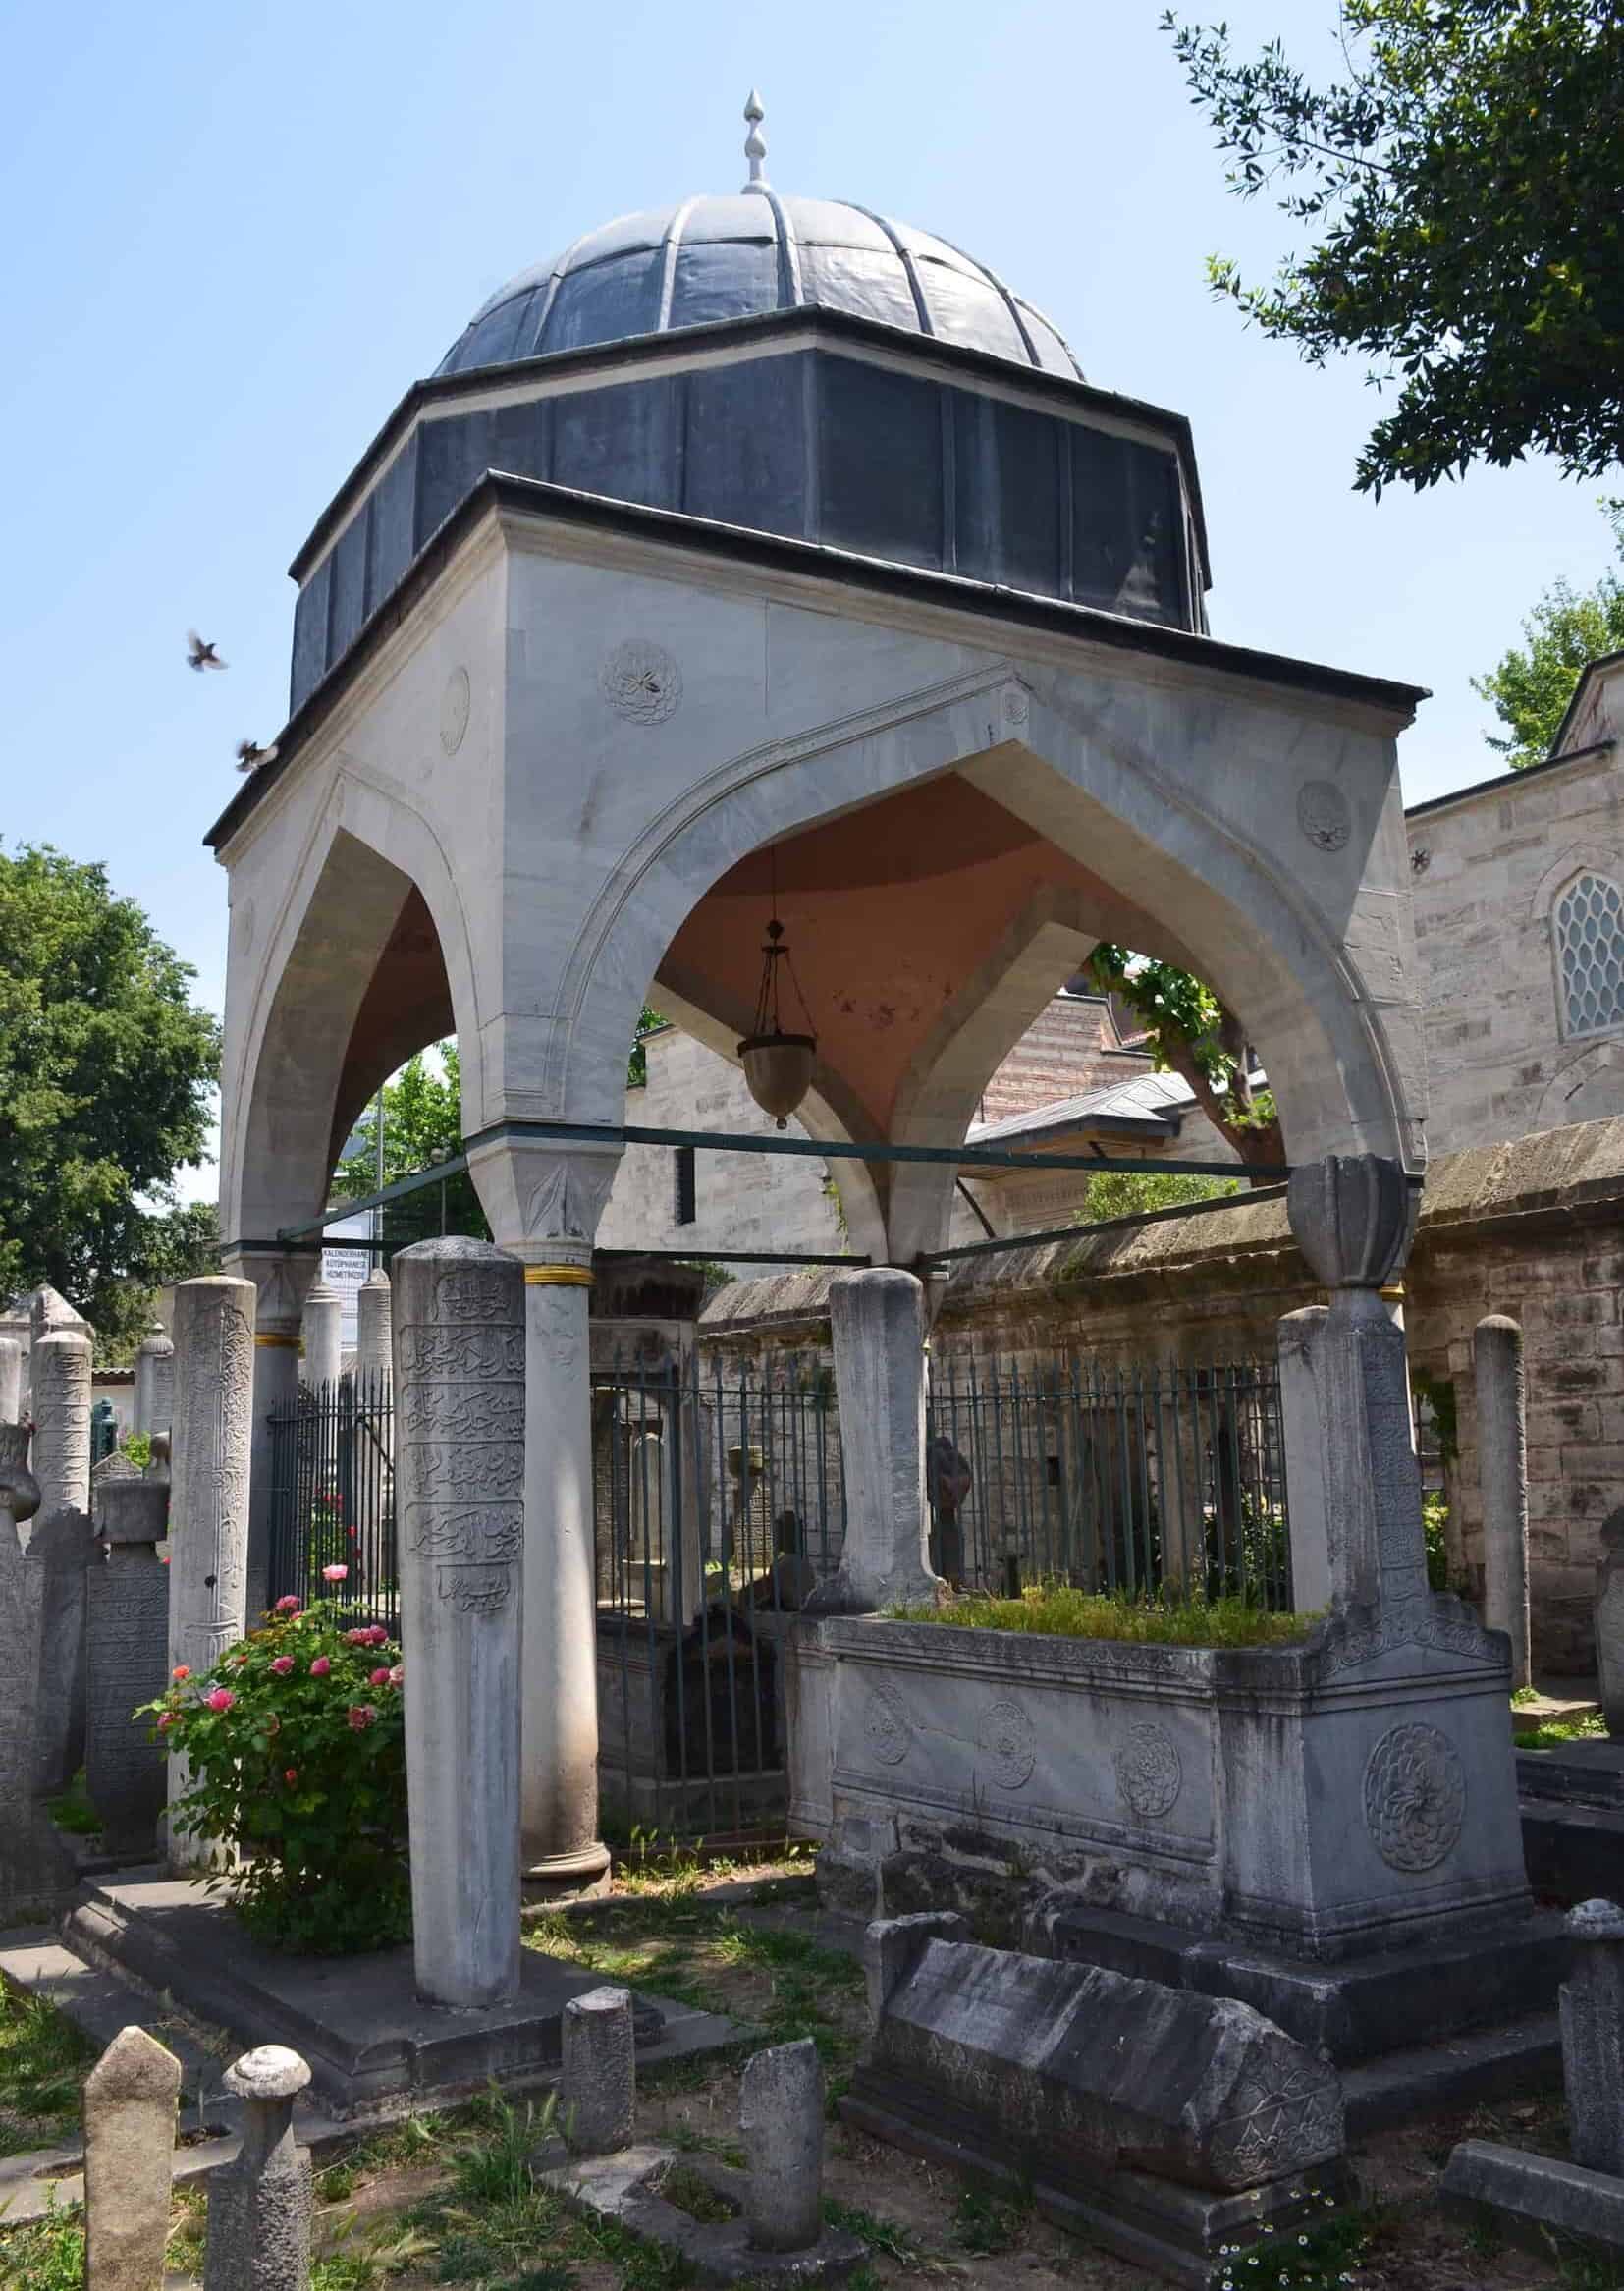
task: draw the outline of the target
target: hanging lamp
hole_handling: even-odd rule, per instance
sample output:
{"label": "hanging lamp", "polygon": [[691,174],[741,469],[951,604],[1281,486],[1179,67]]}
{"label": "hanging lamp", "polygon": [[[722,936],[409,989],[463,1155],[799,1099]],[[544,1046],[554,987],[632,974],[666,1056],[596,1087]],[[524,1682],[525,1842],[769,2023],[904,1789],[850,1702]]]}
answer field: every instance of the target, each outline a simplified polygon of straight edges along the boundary
{"label": "hanging lamp", "polygon": [[751,1096],[782,1131],[804,1099],[812,1079],[817,1049],[815,1032],[785,1032],[781,1024],[780,966],[787,966],[789,980],[809,1027],[811,1021],[777,909],[776,845],[770,855],[771,885],[771,914],[762,951],[763,964],[751,1033],[737,1044],[737,1052]]}

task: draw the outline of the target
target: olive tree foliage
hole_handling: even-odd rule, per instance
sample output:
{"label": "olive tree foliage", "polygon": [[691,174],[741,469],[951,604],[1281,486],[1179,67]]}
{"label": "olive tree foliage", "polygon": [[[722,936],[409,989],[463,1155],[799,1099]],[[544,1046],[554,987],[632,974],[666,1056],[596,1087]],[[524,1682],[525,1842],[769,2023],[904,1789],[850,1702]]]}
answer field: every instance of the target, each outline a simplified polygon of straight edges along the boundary
{"label": "olive tree foliage", "polygon": [[1283,1162],[1283,1145],[1272,1094],[1254,1077],[1249,1048],[1241,1023],[1207,984],[1169,962],[1138,955],[1123,947],[1103,943],[1095,947],[1086,967],[1098,990],[1123,1000],[1144,1024],[1157,1070],[1173,1070],[1188,1084],[1200,1109],[1248,1165],[1260,1170]]}
{"label": "olive tree foliage", "polygon": [[127,1358],[145,1331],[157,1287],[214,1268],[217,1233],[213,1208],[179,1203],[175,1173],[203,1161],[219,1057],[218,1022],[189,999],[194,972],[156,935],[138,902],[111,892],[104,865],[75,861],[49,845],[27,845],[0,853],[0,1296],[49,1282],[93,1324],[103,1362]]}
{"label": "olive tree foliage", "polygon": [[[1610,569],[1594,588],[1577,592],[1566,579],[1556,581],[1523,622],[1524,644],[1511,647],[1492,670],[1472,682],[1480,696],[1493,703],[1506,736],[1489,736],[1489,745],[1504,755],[1510,768],[1517,771],[1546,759],[1585,667],[1593,660],[1624,646],[1624,577]],[[1604,504],[1624,564],[1624,500]]]}
{"label": "olive tree foliage", "polygon": [[1164,18],[1195,102],[1212,122],[1237,196],[1271,193],[1303,242],[1267,285],[1245,282],[1231,259],[1211,258],[1211,283],[1268,336],[1293,343],[1316,365],[1337,352],[1364,356],[1372,384],[1397,393],[1357,458],[1355,487],[1377,493],[1393,481],[1424,488],[1480,461],[1505,465],[1535,449],[1554,455],[1569,474],[1597,476],[1624,457],[1624,11],[1615,0],[1341,0],[1338,25],[1344,71],[1327,85],[1314,85],[1274,40],[1249,62],[1233,54],[1227,28]]}

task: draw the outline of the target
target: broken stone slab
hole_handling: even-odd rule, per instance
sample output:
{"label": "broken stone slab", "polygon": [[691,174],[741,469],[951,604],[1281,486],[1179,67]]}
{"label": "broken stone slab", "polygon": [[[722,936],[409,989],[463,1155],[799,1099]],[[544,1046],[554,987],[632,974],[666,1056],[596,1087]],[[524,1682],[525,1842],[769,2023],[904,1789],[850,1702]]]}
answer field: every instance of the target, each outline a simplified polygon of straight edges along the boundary
{"label": "broken stone slab", "polygon": [[1031,2181],[1047,2213],[1175,2281],[1206,2285],[1222,2247],[1309,2220],[1345,2185],[1343,2098],[1337,2072],[1249,2006],[1090,1967],[1086,1969],[921,1934],[900,1934],[884,1920],[867,1944],[870,1966],[888,1965],[891,1982],[873,2038],[839,2111],[861,2129],[957,2168]]}
{"label": "broken stone slab", "polygon": [[[639,2240],[679,2256],[691,2267],[693,2279],[704,2285],[839,2283],[868,2258],[866,2246],[850,2232],[825,2228],[812,2247],[794,2251],[766,2251],[751,2244],[743,2214],[748,2198],[748,2173],[729,2169],[713,2158],[648,2144],[611,2155],[543,2163],[537,2171],[538,2183],[555,2191],[574,2209],[596,2220],[612,2222]],[[702,2222],[661,2193],[662,2185],[676,2168],[690,2172],[739,2214],[725,2221]]]}
{"label": "broken stone slab", "polygon": [[84,2080],[85,2291],[161,2291],[169,2227],[176,2112],[183,2075],[179,2059],[138,2025],[128,2025],[112,2042]]}
{"label": "broken stone slab", "polygon": [[25,1423],[0,1424],[0,1926],[16,1925],[32,1916],[50,1918],[73,1896],[79,1879],[73,1857],[33,1793],[43,1570],[29,1563],[17,1531],[40,1506],[40,1490],[27,1465],[29,1431]]}
{"label": "broken stone slab", "polygon": [[1487,2207],[1515,2241],[1527,2244],[1548,2258],[1553,2236],[1566,2236],[1614,2252],[1624,2252],[1624,2179],[1561,2159],[1543,2156],[1499,2144],[1473,2140],[1455,2146],[1438,2186],[1444,2210],[1468,2223],[1478,2222]]}
{"label": "broken stone slab", "polygon": [[1579,1905],[1567,1915],[1566,1930],[1573,1944],[1572,1975],[1559,1993],[1564,2087],[1574,2160],[1587,2168],[1614,2175],[1624,2173],[1624,1912],[1611,1900],[1594,1898]]}

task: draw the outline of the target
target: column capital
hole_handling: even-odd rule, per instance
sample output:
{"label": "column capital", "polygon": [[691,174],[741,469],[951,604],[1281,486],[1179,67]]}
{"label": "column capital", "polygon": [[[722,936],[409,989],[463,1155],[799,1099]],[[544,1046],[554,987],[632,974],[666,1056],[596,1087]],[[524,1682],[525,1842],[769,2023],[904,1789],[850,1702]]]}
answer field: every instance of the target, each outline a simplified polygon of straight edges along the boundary
{"label": "column capital", "polygon": [[536,1137],[503,1137],[469,1147],[469,1171],[498,1245],[524,1263],[526,1284],[587,1285],[596,1230],[622,1159],[623,1147],[616,1141],[555,1141]]}
{"label": "column capital", "polygon": [[222,1270],[227,1275],[251,1282],[256,1291],[254,1322],[256,1345],[298,1347],[305,1298],[320,1270],[320,1250],[300,1251],[230,1243],[222,1249]]}
{"label": "column capital", "polygon": [[1376,1155],[1332,1156],[1295,1168],[1289,1180],[1287,1208],[1291,1230],[1313,1274],[1330,1289],[1382,1289],[1408,1259],[1419,1208],[1418,1193],[1399,1162]]}

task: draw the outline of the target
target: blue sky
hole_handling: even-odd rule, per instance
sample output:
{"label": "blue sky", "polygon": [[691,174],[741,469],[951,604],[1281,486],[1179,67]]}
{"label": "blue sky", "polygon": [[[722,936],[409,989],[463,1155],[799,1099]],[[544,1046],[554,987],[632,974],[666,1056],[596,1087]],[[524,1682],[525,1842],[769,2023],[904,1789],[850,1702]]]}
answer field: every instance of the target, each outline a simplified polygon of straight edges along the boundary
{"label": "blue sky", "polygon": [[[8,216],[0,394],[8,538],[0,569],[0,834],[101,859],[199,973],[198,995],[218,1008],[223,988],[226,880],[198,840],[234,788],[237,738],[270,738],[284,716],[293,591],[284,569],[322,506],[407,384],[430,370],[475,307],[502,280],[615,213],[743,181],[741,102],[753,82],[764,91],[771,179],[785,190],[852,197],[960,242],[1051,313],[1093,380],[1185,410],[1194,423],[1213,547],[1215,633],[1435,687],[1400,754],[1411,800],[1495,770],[1469,677],[1499,657],[1533,599],[1558,574],[1593,581],[1609,559],[1597,494],[1537,464],[1376,505],[1350,491],[1353,456],[1377,406],[1356,367],[1315,372],[1210,301],[1202,265],[1210,250],[1267,263],[1279,242],[1272,210],[1234,202],[1149,0],[825,0],[817,9],[621,3],[604,11],[503,0],[332,0],[212,10],[15,1],[0,29],[8,118],[0,148],[0,210]],[[1226,0],[1227,21],[1250,45],[1279,29],[1306,60],[1327,59],[1332,0]],[[183,633],[192,622],[220,643],[229,676],[189,675]]]}

